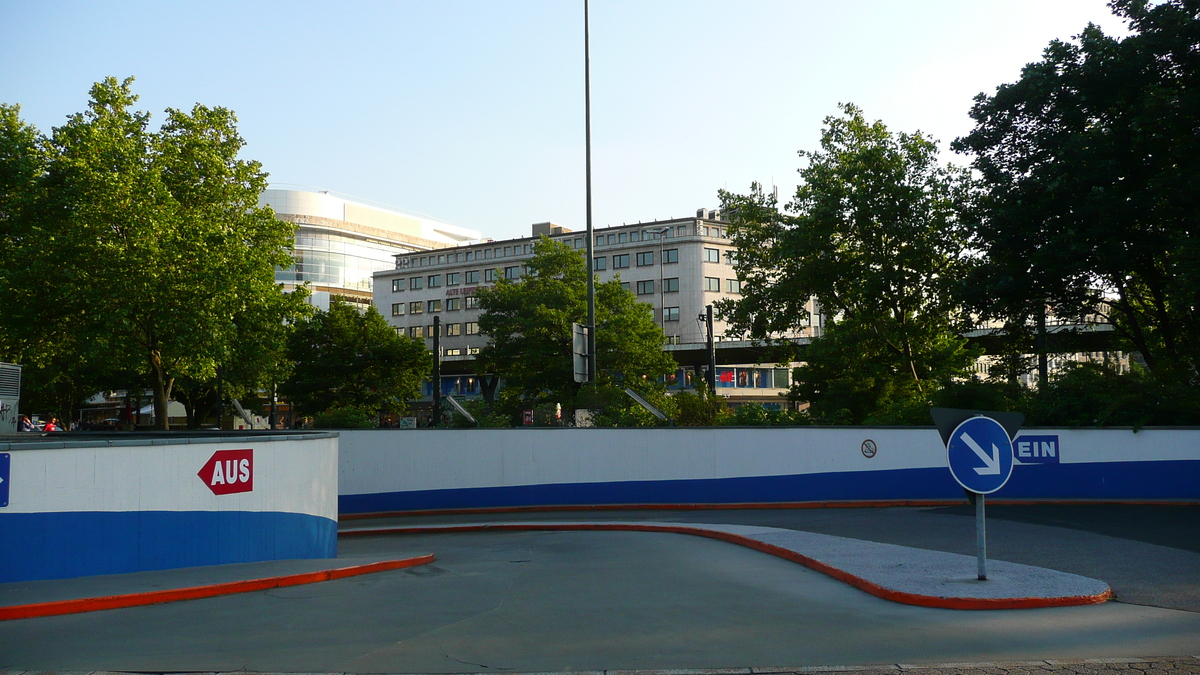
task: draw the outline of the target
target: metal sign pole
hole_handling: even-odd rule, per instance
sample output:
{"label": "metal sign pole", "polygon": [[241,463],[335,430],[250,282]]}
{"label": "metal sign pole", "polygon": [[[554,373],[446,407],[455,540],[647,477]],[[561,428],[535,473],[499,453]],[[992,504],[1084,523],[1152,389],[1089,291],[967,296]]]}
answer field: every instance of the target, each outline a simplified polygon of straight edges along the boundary
{"label": "metal sign pole", "polygon": [[986,567],[986,534],[985,511],[985,494],[976,494],[976,533],[977,555],[977,578],[981,581],[987,580]]}

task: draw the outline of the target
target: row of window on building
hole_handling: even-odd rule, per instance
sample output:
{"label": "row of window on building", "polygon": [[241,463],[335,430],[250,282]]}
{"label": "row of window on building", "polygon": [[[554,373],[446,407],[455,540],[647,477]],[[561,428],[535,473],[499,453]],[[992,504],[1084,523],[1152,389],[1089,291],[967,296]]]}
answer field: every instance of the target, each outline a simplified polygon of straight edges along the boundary
{"label": "row of window on building", "polygon": [[[499,275],[509,280],[519,278],[525,271],[524,266],[510,266],[502,268],[493,268],[441,274],[425,275],[393,279],[392,292],[402,292],[406,290],[422,290],[426,288],[441,288],[443,284],[447,287],[495,282]],[[631,268],[631,255],[639,267],[651,266],[655,264],[655,251],[647,251],[634,254],[620,254],[611,256],[613,270]],[[721,263],[722,254],[719,248],[704,248],[704,262]],[[662,250],[662,264],[679,263],[678,249]],[[608,270],[609,256],[594,257],[593,270],[598,271]],[[733,251],[725,251],[724,255],[726,264],[733,264],[734,258]]]}
{"label": "row of window on building", "polygon": [[[479,300],[474,294],[462,297],[391,303],[391,316],[416,315],[426,313],[450,312],[465,309],[469,310],[478,308]],[[653,295],[658,293],[656,280],[643,280],[635,283],[624,282],[620,285],[625,289],[634,291],[638,295]],[[679,277],[662,279],[661,292],[665,294],[680,292]],[[705,292],[721,292],[721,279],[716,277],[704,277]],[[726,279],[726,293],[736,294],[741,292],[741,282],[736,279]]]}
{"label": "row of window on building", "polygon": [[[785,389],[790,386],[790,372],[787,368],[739,367],[717,368],[717,388]],[[441,387],[443,395],[457,395],[468,396],[481,394],[479,378],[472,375],[442,376]],[[680,368],[664,378],[666,386],[673,390],[693,388],[696,382],[704,378],[704,369]],[[423,393],[426,398],[432,395],[432,382],[426,381],[423,387]],[[454,356],[448,352],[460,352],[464,350],[447,350],[447,355]],[[478,349],[473,349],[470,353],[476,353]]]}

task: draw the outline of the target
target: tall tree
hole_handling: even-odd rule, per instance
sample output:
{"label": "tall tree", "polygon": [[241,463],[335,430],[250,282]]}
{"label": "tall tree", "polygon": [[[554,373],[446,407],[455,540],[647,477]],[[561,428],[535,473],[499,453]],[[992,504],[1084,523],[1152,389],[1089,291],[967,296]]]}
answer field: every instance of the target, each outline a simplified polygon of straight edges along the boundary
{"label": "tall tree", "polygon": [[[73,115],[49,137],[37,138],[42,168],[26,186],[18,217],[8,225],[14,235],[10,258],[15,261],[0,281],[17,306],[8,323],[30,355],[64,356],[81,370],[140,373],[153,391],[157,426],[167,428],[167,403],[174,377],[210,378],[246,336],[237,329],[236,317],[252,314],[271,324],[281,324],[298,310],[298,298],[285,299],[274,281],[274,267],[289,264],[294,227],[276,219],[270,209],[257,206],[267,178],[259,163],[237,158],[245,143],[236,130],[236,119],[231,110],[195,105],[189,113],[168,108],[166,121],[158,132],[149,130],[150,114],[133,111],[132,79],[107,78],[93,87],[87,112]],[[6,122],[5,136],[14,136]]]}
{"label": "tall tree", "polygon": [[289,354],[294,364],[293,372],[279,390],[306,414],[318,414],[333,408],[349,407],[366,408],[378,412],[394,412],[404,409],[406,401],[419,395],[421,385],[429,375],[432,360],[422,341],[398,334],[373,307],[362,313],[350,304],[334,298],[327,312],[318,311],[297,324],[289,339]]}
{"label": "tall tree", "polygon": [[[525,405],[557,402],[573,408],[580,388],[573,380],[572,324],[587,321],[586,265],[582,252],[543,236],[534,245],[534,255],[526,264],[526,274],[519,280],[500,279],[495,286],[479,291],[480,331],[491,339],[477,357],[485,369],[503,376],[506,391]],[[596,285],[596,340],[598,377],[597,386],[612,387],[618,384],[647,392],[660,387],[659,378],[677,367],[674,362],[662,349],[666,339],[653,317],[653,309],[621,286],[618,278]]]}
{"label": "tall tree", "polygon": [[969,181],[964,171],[939,164],[936,142],[921,134],[892,133],[880,122],[868,122],[855,105],[841,105],[843,115],[826,118],[820,150],[799,152],[806,162],[794,200],[784,210],[756,184],[746,196],[721,191],[722,209],[732,217],[731,236],[739,251],[735,265],[742,284],[742,298],[720,305],[733,330],[761,340],[808,327],[810,299],[816,300],[825,319],[825,334],[815,338],[799,376],[802,384],[792,392],[831,421],[862,422],[882,410],[896,410],[921,404],[945,380],[964,371],[974,358],[957,335],[963,320],[955,288],[969,267],[964,231],[957,219],[957,206],[968,195]]}
{"label": "tall tree", "polygon": [[994,315],[1019,319],[1032,316],[1048,304],[1062,318],[1081,319],[1092,312],[1106,315],[1129,346],[1140,352],[1152,372],[1165,381],[1196,382],[1200,377],[1200,139],[1200,3],[1195,0],[1115,0],[1109,4],[1127,22],[1133,34],[1123,39],[1112,38],[1090,24],[1074,42],[1052,41],[1040,61],[1026,66],[1017,82],[1000,86],[992,97],[980,93],[971,112],[976,129],[953,144],[956,150],[970,153],[988,191],[972,224],[988,257],[976,285],[986,291],[980,304]]}

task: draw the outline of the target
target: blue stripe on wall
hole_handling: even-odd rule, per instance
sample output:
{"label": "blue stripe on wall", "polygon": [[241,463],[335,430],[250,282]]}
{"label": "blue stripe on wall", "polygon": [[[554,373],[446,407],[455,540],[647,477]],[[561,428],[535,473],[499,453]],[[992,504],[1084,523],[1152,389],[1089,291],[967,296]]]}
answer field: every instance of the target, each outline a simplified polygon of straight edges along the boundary
{"label": "blue stripe on wall", "polygon": [[[954,499],[963,498],[963,493],[946,468],[909,469],[692,480],[671,480],[552,484],[395,492],[339,496],[339,513],[346,514],[445,509],[642,504],[760,504],[833,501]],[[1200,460],[1125,462],[1015,466],[1011,480],[992,498],[1069,499],[1136,499],[1159,500],[1200,499]]]}
{"label": "blue stripe on wall", "polygon": [[196,566],[300,558],[329,558],[337,556],[337,523],[332,519],[297,513],[265,512],[146,511],[123,512],[0,513],[0,541],[4,542],[4,555],[0,557],[0,582],[61,578]]}

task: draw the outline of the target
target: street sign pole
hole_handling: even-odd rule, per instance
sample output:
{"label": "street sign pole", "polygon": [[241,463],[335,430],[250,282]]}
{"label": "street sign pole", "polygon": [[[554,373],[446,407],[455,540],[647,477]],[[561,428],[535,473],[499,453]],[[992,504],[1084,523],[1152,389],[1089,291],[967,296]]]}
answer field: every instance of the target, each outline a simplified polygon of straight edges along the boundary
{"label": "street sign pole", "polygon": [[977,556],[977,576],[978,580],[983,581],[987,580],[986,565],[986,533],[985,510],[985,494],[976,494],[976,534]]}

